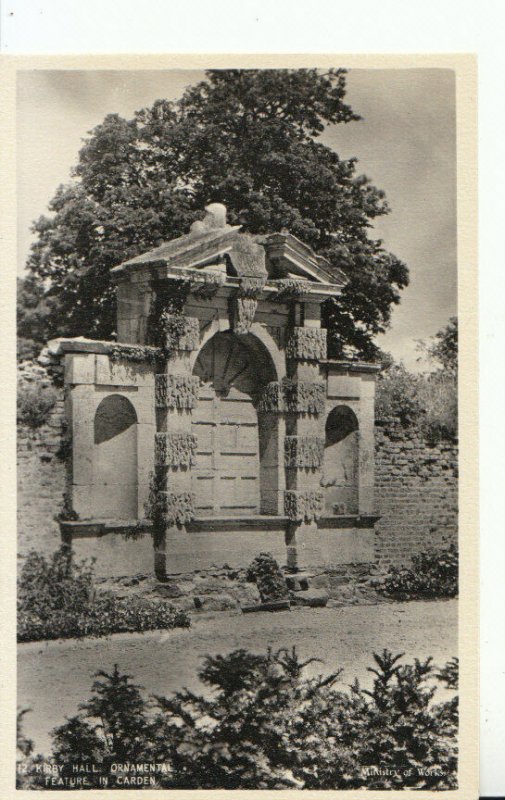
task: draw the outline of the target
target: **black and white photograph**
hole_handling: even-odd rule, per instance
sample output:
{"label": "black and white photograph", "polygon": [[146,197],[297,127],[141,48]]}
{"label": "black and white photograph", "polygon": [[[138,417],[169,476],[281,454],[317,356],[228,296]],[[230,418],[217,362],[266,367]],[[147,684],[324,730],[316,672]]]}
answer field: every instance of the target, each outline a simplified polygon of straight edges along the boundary
{"label": "black and white photograph", "polygon": [[285,66],[217,66],[141,68],[45,65],[16,70],[17,327],[17,759],[11,766],[17,789],[34,791],[193,790],[417,790],[421,792],[461,790],[459,670],[462,660],[460,588],[461,564],[460,423],[462,372],[458,331],[466,322],[458,301],[461,222],[458,205],[458,69],[462,64],[430,66],[405,56],[400,66],[370,66],[342,57]]}

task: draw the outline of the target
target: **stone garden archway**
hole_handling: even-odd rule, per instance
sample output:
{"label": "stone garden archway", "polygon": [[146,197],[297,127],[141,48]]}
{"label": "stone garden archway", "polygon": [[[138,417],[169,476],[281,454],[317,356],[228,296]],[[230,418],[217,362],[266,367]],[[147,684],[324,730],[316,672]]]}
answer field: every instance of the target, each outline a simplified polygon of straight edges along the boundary
{"label": "stone garden archway", "polygon": [[193,372],[201,381],[198,404],[193,413],[193,429],[198,441],[196,465],[193,469],[193,490],[195,494],[197,516],[248,516],[260,514],[277,514],[278,500],[278,420],[272,415],[257,415],[257,403],[266,384],[277,379],[272,359],[263,344],[252,334],[238,336],[230,331],[215,334],[202,348],[195,363]]}

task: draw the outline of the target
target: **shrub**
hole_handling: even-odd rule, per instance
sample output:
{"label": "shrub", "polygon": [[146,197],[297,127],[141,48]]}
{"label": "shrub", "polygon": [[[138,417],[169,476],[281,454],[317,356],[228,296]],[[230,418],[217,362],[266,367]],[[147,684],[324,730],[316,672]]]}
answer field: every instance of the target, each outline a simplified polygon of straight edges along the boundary
{"label": "shrub", "polygon": [[[90,760],[103,764],[104,773],[111,762],[149,762],[166,768],[155,773],[152,785],[143,788],[232,789],[456,789],[458,704],[457,696],[438,704],[433,700],[442,679],[430,659],[401,665],[401,657],[386,650],[374,656],[372,689],[362,689],[357,680],[343,692],[335,688],[341,672],[310,678],[304,677],[304,668],[315,659],[301,661],[294,649],[256,654],[240,649],[223,656],[206,656],[198,675],[210,692],[201,696],[186,689],[148,703],[137,686],[115,667],[113,673],[97,672],[90,700],[81,706],[81,712],[53,731],[53,755],[70,774],[72,765]],[[108,788],[130,788],[116,783],[112,772]]]}
{"label": "shrub", "polygon": [[32,428],[38,428],[47,422],[50,413],[59,398],[55,388],[42,386],[38,383],[33,384],[22,381],[18,384],[17,401],[17,422]]}
{"label": "shrub", "polygon": [[458,596],[458,553],[456,545],[452,544],[448,548],[439,550],[433,549],[421,553],[413,557],[411,568],[391,566],[379,591],[388,596],[403,600],[448,598]]}
{"label": "shrub", "polygon": [[253,561],[247,569],[247,580],[256,583],[259,591],[262,602],[266,602],[278,600],[284,600],[288,598],[289,594],[285,578],[277,562],[270,553],[260,553]]}
{"label": "shrub", "polygon": [[403,365],[393,365],[380,375],[377,385],[377,391],[375,412],[377,420],[383,423],[395,423],[406,429],[417,428],[430,441],[448,440],[452,441],[457,438],[458,430],[457,399],[457,379],[455,374],[439,372],[415,375],[407,371]]}
{"label": "shrub", "polygon": [[48,559],[32,550],[25,560],[20,576],[18,588],[18,641],[22,641],[89,636],[105,636],[115,632],[140,631],[189,626],[189,619],[186,613],[174,608],[166,602],[135,596],[125,599],[120,599],[109,593],[97,593],[94,587],[92,562],[74,563],[69,546],[64,545]]}

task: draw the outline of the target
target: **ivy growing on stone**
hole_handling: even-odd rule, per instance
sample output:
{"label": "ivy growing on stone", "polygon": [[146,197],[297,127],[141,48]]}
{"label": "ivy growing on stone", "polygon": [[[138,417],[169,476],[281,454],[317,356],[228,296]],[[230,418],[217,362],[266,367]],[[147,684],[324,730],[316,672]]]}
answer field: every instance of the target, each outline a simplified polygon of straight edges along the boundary
{"label": "ivy growing on stone", "polygon": [[160,317],[159,324],[163,339],[163,347],[165,352],[165,356],[168,357],[176,351],[193,351],[199,349],[200,339],[200,330],[198,318],[189,317],[179,312],[175,313],[171,313],[167,311],[163,311]]}
{"label": "ivy growing on stone", "polygon": [[145,345],[127,344],[121,344],[113,343],[110,345],[109,358],[111,363],[115,363],[123,361],[144,364],[149,364],[153,366],[157,365],[162,355],[161,350],[157,347]]}

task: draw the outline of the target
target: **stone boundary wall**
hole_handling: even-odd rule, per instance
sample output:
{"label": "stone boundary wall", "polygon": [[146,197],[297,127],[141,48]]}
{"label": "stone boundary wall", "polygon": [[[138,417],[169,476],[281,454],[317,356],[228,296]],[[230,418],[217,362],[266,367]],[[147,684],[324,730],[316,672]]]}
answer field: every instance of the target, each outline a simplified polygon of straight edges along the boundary
{"label": "stone boundary wall", "polygon": [[[375,491],[377,510],[382,516],[376,527],[375,547],[377,562],[382,569],[389,564],[408,564],[412,555],[430,546],[441,547],[457,538],[457,445],[446,442],[435,445],[427,444],[419,434],[379,424],[375,430],[376,452]],[[59,396],[45,424],[37,429],[18,425],[18,551],[22,555],[32,548],[44,553],[52,552],[60,543],[59,528],[55,518],[62,506],[65,483],[65,465],[60,455],[65,429],[63,402],[63,388],[57,389]],[[25,363],[20,370],[20,379],[48,384],[50,379],[44,367]]]}
{"label": "stone boundary wall", "polygon": [[48,416],[47,422],[40,427],[35,429],[22,424],[17,425],[17,489],[18,553],[24,556],[31,548],[47,554],[53,551],[61,544],[59,526],[54,517],[61,511],[64,496],[66,470],[61,451],[65,433],[64,390],[55,386],[44,367],[24,361],[18,370],[18,381],[39,387],[50,386],[57,391],[58,398]]}
{"label": "stone boundary wall", "polygon": [[378,565],[382,568],[390,564],[409,564],[411,556],[430,547],[439,548],[457,540],[458,524],[458,444],[444,441],[437,444],[428,444],[418,432],[405,430],[395,427],[375,425],[375,492],[377,509],[382,517],[376,526],[376,557]]}

